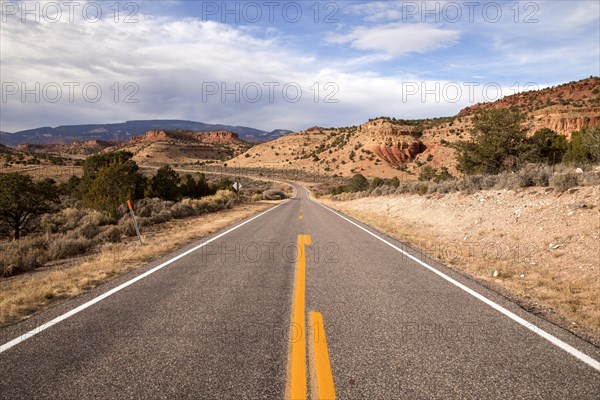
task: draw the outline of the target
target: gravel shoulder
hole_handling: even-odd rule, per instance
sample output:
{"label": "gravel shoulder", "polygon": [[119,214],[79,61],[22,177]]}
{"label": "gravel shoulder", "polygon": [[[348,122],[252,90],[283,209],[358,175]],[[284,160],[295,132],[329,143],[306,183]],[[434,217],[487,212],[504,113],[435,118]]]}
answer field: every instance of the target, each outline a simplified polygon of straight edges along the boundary
{"label": "gravel shoulder", "polygon": [[598,346],[600,339],[600,186],[574,188],[560,194],[548,188],[529,188],[517,191],[509,190],[489,190],[469,194],[457,193],[422,196],[412,195],[369,197],[346,201],[319,200],[327,205],[376,228],[396,238],[413,244],[452,268],[470,275],[487,286],[511,298],[528,310],[564,327]]}

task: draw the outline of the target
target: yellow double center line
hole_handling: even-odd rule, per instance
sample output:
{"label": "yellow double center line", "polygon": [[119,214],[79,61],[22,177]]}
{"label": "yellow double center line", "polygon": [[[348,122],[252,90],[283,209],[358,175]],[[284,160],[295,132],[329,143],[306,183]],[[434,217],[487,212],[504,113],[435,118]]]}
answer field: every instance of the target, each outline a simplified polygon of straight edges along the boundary
{"label": "yellow double center line", "polygon": [[[296,263],[296,274],[290,333],[290,344],[288,366],[288,374],[286,390],[286,400],[307,399],[306,333],[305,312],[306,260],[305,245],[310,245],[312,241],[310,235],[298,235],[298,257]],[[317,312],[310,312],[313,328],[309,333],[310,338],[309,347],[311,358],[311,398],[316,399],[335,399],[335,390],[325,335],[322,314]]]}

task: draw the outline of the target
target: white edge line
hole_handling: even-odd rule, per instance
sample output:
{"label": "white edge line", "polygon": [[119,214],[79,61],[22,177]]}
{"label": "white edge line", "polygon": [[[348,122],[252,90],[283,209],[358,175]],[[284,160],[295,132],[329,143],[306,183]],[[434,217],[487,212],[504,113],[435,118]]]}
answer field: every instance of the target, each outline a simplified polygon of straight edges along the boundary
{"label": "white edge line", "polygon": [[163,268],[218,239],[273,210],[286,203],[287,201],[275,206],[233,227],[189,250],[159,265],[136,277],[87,302],[48,322],[41,325],[18,337],[0,346],[0,354],[58,323],[82,311],[99,302]]}
{"label": "white edge line", "polygon": [[448,276],[431,266],[377,235],[337,212],[315,200],[316,203],[379,240],[411,259],[442,278],[463,290],[514,321],[532,331],[573,356],[600,372],[600,362],[594,359],[570,345],[522,318],[496,303],[477,292]]}

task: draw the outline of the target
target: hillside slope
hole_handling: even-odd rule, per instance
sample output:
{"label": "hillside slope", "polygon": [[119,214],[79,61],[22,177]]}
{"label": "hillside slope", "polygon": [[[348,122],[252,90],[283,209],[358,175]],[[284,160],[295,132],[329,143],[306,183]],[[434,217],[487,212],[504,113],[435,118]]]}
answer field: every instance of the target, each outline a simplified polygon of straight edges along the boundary
{"label": "hillside slope", "polygon": [[134,153],[134,161],[144,164],[187,163],[194,163],[200,161],[226,160],[241,154],[253,145],[240,140],[236,133],[225,131],[198,132],[185,130],[166,131],[160,130],[151,130],[140,136],[133,138],[127,142],[111,148],[111,150],[125,150]]}
{"label": "hillside slope", "polygon": [[419,168],[428,164],[435,168],[447,167],[451,173],[456,174],[454,150],[450,147],[451,143],[469,138],[473,115],[479,110],[493,108],[508,108],[517,109],[526,114],[530,133],[542,128],[549,128],[569,138],[573,132],[588,126],[600,125],[600,78],[590,78],[584,80],[538,91],[527,92],[507,97],[493,103],[478,104],[464,109],[457,116],[424,120],[400,120],[385,117],[377,118],[359,126],[332,129],[310,128],[305,131],[287,135],[271,142],[257,145],[244,154],[231,160],[230,164],[242,167],[262,167],[286,169],[297,169],[318,173],[335,174],[347,176],[357,173],[372,177],[391,177],[403,175],[404,179],[417,179]]}

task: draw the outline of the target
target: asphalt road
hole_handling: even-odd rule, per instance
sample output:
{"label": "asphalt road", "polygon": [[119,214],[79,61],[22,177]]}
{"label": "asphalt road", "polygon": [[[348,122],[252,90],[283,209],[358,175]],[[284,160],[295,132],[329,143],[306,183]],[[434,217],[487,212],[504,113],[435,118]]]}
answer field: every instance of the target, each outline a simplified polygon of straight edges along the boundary
{"label": "asphalt road", "polygon": [[[186,398],[197,399],[283,399],[298,371],[290,368],[293,362],[306,370],[306,394],[314,395],[324,387],[329,372],[338,399],[600,399],[600,349],[519,308],[507,299],[438,264],[418,252],[363,225],[350,222],[311,200],[301,187],[296,197],[231,231],[165,266],[165,262],[203,243],[196,243],[139,271],[132,272],[79,297],[63,303],[28,320],[0,331],[0,346],[163,264],[159,269],[61,321],[0,353],[0,399],[57,399]],[[306,339],[313,325],[312,310],[321,314],[323,324]],[[401,249],[426,262],[430,269],[397,250]],[[316,357],[322,374],[316,377],[311,368]],[[298,235],[310,235],[305,244],[299,243]],[[579,358],[564,349],[581,351]]]}

